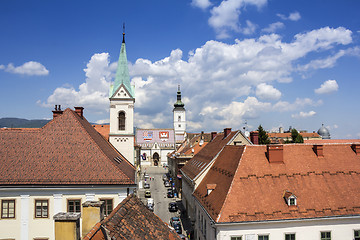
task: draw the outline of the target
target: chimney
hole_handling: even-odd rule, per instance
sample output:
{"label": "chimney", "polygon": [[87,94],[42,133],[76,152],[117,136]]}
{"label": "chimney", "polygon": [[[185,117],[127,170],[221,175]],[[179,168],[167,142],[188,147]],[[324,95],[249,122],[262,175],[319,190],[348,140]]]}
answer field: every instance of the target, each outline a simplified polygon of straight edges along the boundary
{"label": "chimney", "polygon": [[352,146],[351,146],[353,150],[356,154],[356,155],[360,155],[360,144],[358,143],[356,144],[352,144]]}
{"label": "chimney", "polygon": [[259,143],[259,133],[257,131],[254,131],[250,132],[250,140],[253,144],[258,145]]}
{"label": "chimney", "polygon": [[211,132],[211,141],[216,137],[217,133],[218,132]]}
{"label": "chimney", "polygon": [[216,188],[216,184],[208,184],[206,185],[207,191],[207,195],[208,195]]}
{"label": "chimney", "polygon": [[224,131],[224,138],[226,138],[231,132],[231,128],[225,128]]}
{"label": "chimney", "polygon": [[62,114],[63,112],[61,109],[61,105],[55,105],[55,110],[51,111],[53,112],[53,119],[54,119]]}
{"label": "chimney", "polygon": [[99,201],[87,201],[82,204],[83,209],[82,220],[82,238],[93,228],[95,224],[101,221],[104,217],[103,204],[105,202]]}
{"label": "chimney", "polygon": [[75,112],[82,118],[83,118],[83,109],[85,108],[81,107],[73,107],[75,108]]}
{"label": "chimney", "polygon": [[80,240],[80,219],[81,213],[67,213],[61,212],[56,214],[53,218],[55,222],[55,240]]}
{"label": "chimney", "polygon": [[313,150],[318,157],[324,157],[323,150],[323,145],[313,145]]}
{"label": "chimney", "polygon": [[284,163],[283,160],[283,145],[267,145],[267,155],[269,163]]}

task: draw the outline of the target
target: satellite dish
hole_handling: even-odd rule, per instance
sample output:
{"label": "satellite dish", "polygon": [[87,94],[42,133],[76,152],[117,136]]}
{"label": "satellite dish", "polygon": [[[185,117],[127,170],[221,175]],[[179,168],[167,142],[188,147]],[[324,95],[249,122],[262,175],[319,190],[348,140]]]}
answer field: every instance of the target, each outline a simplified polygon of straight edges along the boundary
{"label": "satellite dish", "polygon": [[246,131],[245,132],[245,136],[248,137],[250,136],[250,132]]}

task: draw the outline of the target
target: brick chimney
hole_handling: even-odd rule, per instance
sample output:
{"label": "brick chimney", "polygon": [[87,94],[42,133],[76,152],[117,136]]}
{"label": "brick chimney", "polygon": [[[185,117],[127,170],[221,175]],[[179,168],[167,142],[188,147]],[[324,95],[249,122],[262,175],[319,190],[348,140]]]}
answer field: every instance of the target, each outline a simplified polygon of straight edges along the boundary
{"label": "brick chimney", "polygon": [[318,157],[324,157],[323,150],[323,145],[313,145],[313,150]]}
{"label": "brick chimney", "polygon": [[80,219],[81,213],[67,213],[61,212],[56,214],[53,218],[55,222],[55,240],[79,240],[80,238]]}
{"label": "brick chimney", "polygon": [[87,201],[82,204],[83,209],[82,218],[82,238],[93,228],[95,224],[101,221],[104,217],[104,202],[100,201]]}
{"label": "brick chimney", "polygon": [[356,143],[358,144],[352,144],[352,146],[351,146],[353,150],[356,154],[356,155],[360,155],[360,144]]}
{"label": "brick chimney", "polygon": [[73,107],[75,108],[75,112],[82,118],[83,118],[83,109],[85,108],[81,107]]}
{"label": "brick chimney", "polygon": [[216,137],[217,133],[218,132],[211,132],[211,141]]}
{"label": "brick chimney", "polygon": [[224,138],[226,138],[231,132],[231,128],[225,128],[224,131]]}
{"label": "brick chimney", "polygon": [[267,155],[269,163],[284,163],[283,160],[283,145],[267,145]]}
{"label": "brick chimney", "polygon": [[55,105],[55,110],[51,111],[53,112],[53,119],[54,119],[62,114],[63,112],[61,109],[61,105]]}
{"label": "brick chimney", "polygon": [[259,135],[258,131],[254,131],[250,132],[250,140],[254,145],[258,145],[259,143]]}

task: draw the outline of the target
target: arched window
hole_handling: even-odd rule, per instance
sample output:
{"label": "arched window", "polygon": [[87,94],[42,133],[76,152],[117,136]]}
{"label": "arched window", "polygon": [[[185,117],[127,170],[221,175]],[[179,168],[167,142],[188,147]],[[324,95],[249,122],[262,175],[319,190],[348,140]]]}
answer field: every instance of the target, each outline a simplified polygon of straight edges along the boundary
{"label": "arched window", "polygon": [[122,111],[120,112],[119,113],[118,119],[119,123],[119,130],[125,130],[125,121],[126,117],[125,116],[125,112]]}
{"label": "arched window", "polygon": [[181,121],[181,116],[178,116],[178,121]]}

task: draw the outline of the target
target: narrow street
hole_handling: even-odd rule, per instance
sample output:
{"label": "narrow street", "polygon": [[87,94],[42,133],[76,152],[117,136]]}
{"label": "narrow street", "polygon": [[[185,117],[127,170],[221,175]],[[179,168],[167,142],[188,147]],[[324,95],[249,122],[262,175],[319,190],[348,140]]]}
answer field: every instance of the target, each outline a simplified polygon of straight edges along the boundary
{"label": "narrow street", "polygon": [[[158,167],[147,166],[143,168],[143,172],[149,175],[150,178],[144,181],[144,174],[142,174],[141,179],[144,183],[150,183],[150,189],[139,189],[139,193],[138,196],[146,206],[148,198],[145,198],[145,190],[151,190],[151,196],[154,200],[154,213],[158,216],[165,222],[169,224],[171,217],[180,217],[180,211],[174,212],[170,212],[168,208],[170,202],[176,202],[181,205],[181,199],[177,198],[167,198],[167,189],[164,185],[163,178],[162,180],[163,175],[167,173],[167,170],[160,166]],[[186,235],[183,228],[182,233]]]}

